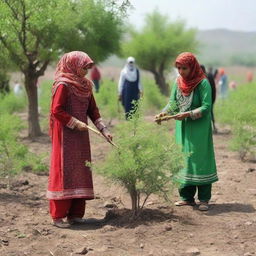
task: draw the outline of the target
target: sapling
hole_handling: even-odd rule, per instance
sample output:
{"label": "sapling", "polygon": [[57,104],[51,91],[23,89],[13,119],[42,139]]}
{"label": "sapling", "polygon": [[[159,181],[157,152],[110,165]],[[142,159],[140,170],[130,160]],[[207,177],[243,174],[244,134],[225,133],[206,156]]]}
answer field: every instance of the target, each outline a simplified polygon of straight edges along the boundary
{"label": "sapling", "polygon": [[133,112],[128,119],[129,120],[119,124],[115,127],[114,138],[119,148],[113,150],[108,154],[103,162],[99,162],[94,166],[95,170],[114,181],[119,183],[126,188],[130,196],[132,205],[132,209],[134,216],[138,215],[141,211],[150,195],[154,193],[159,195],[165,198],[169,198],[173,186],[172,177],[182,168],[183,158],[180,148],[175,143],[173,137],[169,132],[166,126],[159,126],[154,123],[145,122],[141,114],[140,104],[136,104]]}

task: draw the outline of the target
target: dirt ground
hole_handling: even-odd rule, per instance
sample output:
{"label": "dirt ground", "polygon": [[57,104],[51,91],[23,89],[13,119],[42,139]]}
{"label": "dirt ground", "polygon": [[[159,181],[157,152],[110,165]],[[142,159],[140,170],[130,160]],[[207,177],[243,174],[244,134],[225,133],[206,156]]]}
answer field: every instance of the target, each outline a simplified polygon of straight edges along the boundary
{"label": "dirt ground", "polygon": [[[228,142],[231,135],[223,131],[219,134],[214,136],[216,158],[218,169],[219,181],[213,185],[213,193],[210,210],[205,213],[198,211],[197,207],[176,207],[163,201],[156,196],[150,198],[140,219],[132,221],[129,217],[130,200],[124,189],[106,180],[102,177],[94,173],[94,186],[97,199],[87,202],[86,218],[95,218],[100,221],[82,225],[75,225],[70,229],[59,229],[51,225],[51,221],[48,210],[48,203],[45,197],[47,182],[47,174],[39,176],[28,172],[21,177],[16,177],[11,183],[11,189],[5,188],[4,181],[0,181],[0,256],[21,256],[25,255],[34,256],[40,255],[65,256],[77,255],[100,256],[156,256],[171,256],[194,255],[211,256],[215,255],[226,256],[245,256],[256,255],[256,163],[244,163],[239,160],[237,154],[228,150]],[[98,162],[112,147],[91,133],[93,160]],[[50,152],[50,141],[46,135],[41,137],[35,142],[31,142],[24,138],[23,142],[29,145],[30,149],[35,152]],[[110,214],[104,223],[100,222],[110,209],[104,206],[108,204],[114,204],[120,209],[118,217]],[[179,198],[176,190],[172,201]]]}

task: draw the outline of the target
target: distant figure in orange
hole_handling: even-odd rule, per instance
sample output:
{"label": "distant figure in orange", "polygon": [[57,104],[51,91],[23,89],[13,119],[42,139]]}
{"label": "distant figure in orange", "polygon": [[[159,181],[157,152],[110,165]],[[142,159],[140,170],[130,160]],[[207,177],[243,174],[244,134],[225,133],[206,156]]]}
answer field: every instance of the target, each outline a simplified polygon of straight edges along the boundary
{"label": "distant figure in orange", "polygon": [[229,89],[231,90],[235,90],[237,88],[237,84],[236,81],[231,81],[229,84]]}
{"label": "distant figure in orange", "polygon": [[253,81],[253,72],[252,71],[248,71],[247,74],[247,82],[250,83]]}

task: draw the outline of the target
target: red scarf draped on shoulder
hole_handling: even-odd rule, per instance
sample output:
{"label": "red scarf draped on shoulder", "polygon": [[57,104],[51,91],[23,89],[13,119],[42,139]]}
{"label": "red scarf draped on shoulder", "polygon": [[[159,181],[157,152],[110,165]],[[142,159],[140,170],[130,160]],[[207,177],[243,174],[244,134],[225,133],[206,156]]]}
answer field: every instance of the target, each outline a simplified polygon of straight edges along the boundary
{"label": "red scarf draped on shoulder", "polygon": [[81,77],[78,72],[78,68],[92,68],[93,62],[89,56],[85,53],[80,51],[73,51],[68,53],[64,54],[57,65],[52,92],[54,96],[57,86],[62,83],[66,84],[71,87],[74,94],[82,98],[88,97],[92,92],[92,82],[85,77]]}
{"label": "red scarf draped on shoulder", "polygon": [[[79,75],[79,68],[92,68],[93,62],[89,56],[85,53],[80,51],[73,51],[63,55],[57,65],[54,81],[52,89],[52,95],[53,97],[57,89],[60,84],[67,84],[67,86],[71,88],[71,90],[74,94],[74,95],[78,96],[81,101],[85,101],[92,93],[92,82],[88,79]],[[54,119],[50,111],[50,129],[49,133],[52,138],[52,132]]]}
{"label": "red scarf draped on shoulder", "polygon": [[177,80],[178,86],[181,91],[183,95],[188,96],[197,86],[202,80],[206,78],[206,76],[200,66],[196,58],[192,53],[188,52],[184,52],[179,55],[178,56],[175,62],[175,66],[178,64],[189,67],[190,71],[189,75],[186,78],[179,76]]}

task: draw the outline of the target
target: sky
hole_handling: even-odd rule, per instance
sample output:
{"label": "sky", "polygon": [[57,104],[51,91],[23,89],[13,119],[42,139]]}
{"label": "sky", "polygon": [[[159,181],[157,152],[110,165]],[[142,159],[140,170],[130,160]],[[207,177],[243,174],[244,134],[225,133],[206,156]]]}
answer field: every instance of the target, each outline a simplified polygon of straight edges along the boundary
{"label": "sky", "polygon": [[143,25],[144,18],[146,14],[151,12],[156,8],[162,13],[168,15],[172,21],[178,18],[185,20],[188,27],[198,28],[200,30],[204,30],[221,28],[239,31],[256,31],[256,0],[174,0],[129,0],[135,9],[129,11],[129,22],[136,26],[137,28],[141,28]]}

